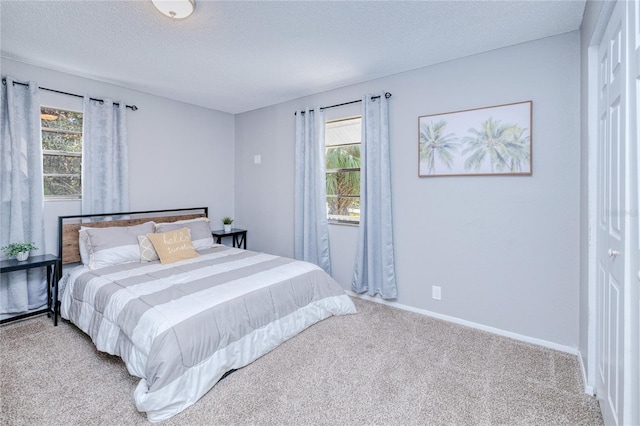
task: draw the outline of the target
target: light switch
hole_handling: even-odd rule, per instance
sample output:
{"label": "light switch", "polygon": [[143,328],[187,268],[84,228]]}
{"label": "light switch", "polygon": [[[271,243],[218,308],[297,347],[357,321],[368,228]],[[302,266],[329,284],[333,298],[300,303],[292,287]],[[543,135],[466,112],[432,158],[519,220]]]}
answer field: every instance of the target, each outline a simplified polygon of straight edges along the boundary
{"label": "light switch", "polygon": [[261,155],[254,155],[254,164],[261,164]]}

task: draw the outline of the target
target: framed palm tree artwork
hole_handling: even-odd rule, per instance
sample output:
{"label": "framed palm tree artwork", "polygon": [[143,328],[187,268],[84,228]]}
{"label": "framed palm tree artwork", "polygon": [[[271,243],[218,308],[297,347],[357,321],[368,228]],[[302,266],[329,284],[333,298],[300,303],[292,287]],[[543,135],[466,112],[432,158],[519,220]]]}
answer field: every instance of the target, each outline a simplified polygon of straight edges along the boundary
{"label": "framed palm tree artwork", "polygon": [[521,102],[418,117],[419,145],[419,177],[479,175],[532,175],[532,139],[531,135],[532,117],[532,101]]}

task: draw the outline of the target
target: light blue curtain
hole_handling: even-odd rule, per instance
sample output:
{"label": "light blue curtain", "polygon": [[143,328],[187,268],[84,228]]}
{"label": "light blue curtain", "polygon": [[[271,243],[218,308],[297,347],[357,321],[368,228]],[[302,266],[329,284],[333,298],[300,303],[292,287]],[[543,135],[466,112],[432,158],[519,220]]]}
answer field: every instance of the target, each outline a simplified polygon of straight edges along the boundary
{"label": "light blue curtain", "polygon": [[[45,254],[44,221],[43,166],[41,137],[39,92],[37,83],[30,82],[26,85],[15,83],[11,77],[6,77],[6,85],[2,85],[2,92],[0,110],[0,144],[1,158],[0,177],[2,190],[0,195],[1,201],[0,215],[1,219],[0,246],[5,246],[10,243],[34,242],[38,250],[31,252],[31,256]],[[42,267],[30,270],[7,273],[1,275],[2,282],[0,286],[0,313],[17,313],[41,307],[47,303],[46,273]]]}
{"label": "light blue curtain", "polygon": [[388,101],[384,93],[380,96],[366,95],[362,102],[361,186],[360,201],[361,205],[359,239],[352,289],[357,293],[367,293],[371,296],[379,295],[384,299],[393,299],[397,297],[397,291],[395,273],[392,216],[390,158],[388,112]]}
{"label": "light blue curtain", "polygon": [[327,212],[325,174],[325,114],[319,107],[296,112],[295,178],[294,252],[294,258],[316,264],[331,275],[331,269]]}
{"label": "light blue curtain", "polygon": [[126,122],[126,106],[124,101],[115,106],[113,101],[108,99],[97,101],[85,96],[83,114],[83,146],[82,169],[82,214],[120,212],[129,211],[128,166],[128,156]]}

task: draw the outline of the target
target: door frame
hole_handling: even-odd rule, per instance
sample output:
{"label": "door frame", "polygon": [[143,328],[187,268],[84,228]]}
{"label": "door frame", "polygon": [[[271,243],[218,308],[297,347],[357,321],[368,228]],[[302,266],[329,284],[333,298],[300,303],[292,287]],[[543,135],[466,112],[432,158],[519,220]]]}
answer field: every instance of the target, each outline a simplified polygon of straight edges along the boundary
{"label": "door frame", "polygon": [[585,392],[594,395],[595,393],[597,357],[596,342],[597,333],[596,329],[597,309],[596,303],[597,285],[597,255],[598,233],[597,215],[598,185],[598,124],[599,120],[598,107],[598,98],[599,84],[598,80],[599,66],[599,47],[616,4],[617,3],[604,1],[602,5],[588,48],[588,161],[588,294],[588,340]]}

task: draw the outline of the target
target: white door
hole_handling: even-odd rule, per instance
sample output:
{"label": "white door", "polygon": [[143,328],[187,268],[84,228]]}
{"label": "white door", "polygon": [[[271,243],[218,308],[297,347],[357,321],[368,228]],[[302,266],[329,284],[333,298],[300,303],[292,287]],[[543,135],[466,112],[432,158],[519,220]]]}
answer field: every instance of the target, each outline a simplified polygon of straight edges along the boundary
{"label": "white door", "polygon": [[640,176],[640,150],[638,146],[640,139],[640,96],[638,92],[640,88],[640,4],[636,1],[630,1],[628,5],[628,48],[629,75],[628,79],[629,109],[628,113],[629,121],[629,135],[628,172],[630,184],[629,193],[630,228],[628,245],[630,254],[630,281],[628,298],[630,299],[629,331],[626,335],[630,341],[629,360],[627,371],[627,377],[630,382],[627,388],[629,393],[629,400],[628,415],[624,422],[631,424],[640,424],[640,226],[639,222],[640,210],[640,194],[639,190]]}
{"label": "white door", "polygon": [[597,257],[598,268],[596,301],[598,309],[596,321],[597,343],[596,393],[607,425],[621,425],[624,408],[624,352],[625,252],[625,157],[626,99],[625,95],[626,77],[626,35],[625,14],[626,2],[620,0],[615,7],[599,48],[598,139],[598,224]]}

